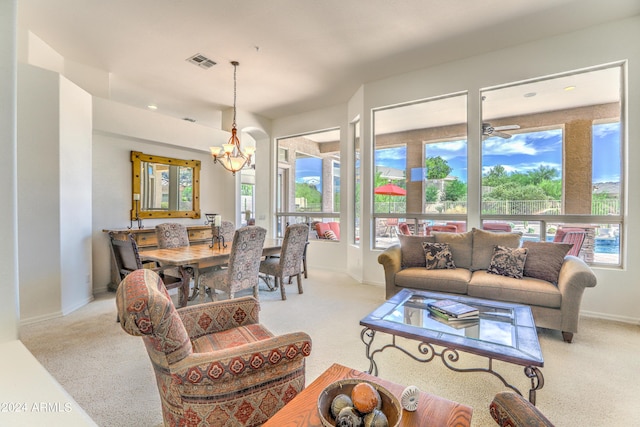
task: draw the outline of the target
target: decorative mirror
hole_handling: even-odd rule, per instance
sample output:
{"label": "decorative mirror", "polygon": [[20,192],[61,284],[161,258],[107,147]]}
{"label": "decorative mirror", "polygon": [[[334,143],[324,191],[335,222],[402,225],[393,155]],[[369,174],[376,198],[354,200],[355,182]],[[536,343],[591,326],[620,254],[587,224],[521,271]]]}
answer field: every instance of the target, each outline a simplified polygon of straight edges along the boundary
{"label": "decorative mirror", "polygon": [[132,186],[133,190],[132,201],[131,220],[137,220],[151,218],[200,218],[199,181],[201,162],[196,160],[185,160],[144,154],[140,152],[131,151],[132,169]]}

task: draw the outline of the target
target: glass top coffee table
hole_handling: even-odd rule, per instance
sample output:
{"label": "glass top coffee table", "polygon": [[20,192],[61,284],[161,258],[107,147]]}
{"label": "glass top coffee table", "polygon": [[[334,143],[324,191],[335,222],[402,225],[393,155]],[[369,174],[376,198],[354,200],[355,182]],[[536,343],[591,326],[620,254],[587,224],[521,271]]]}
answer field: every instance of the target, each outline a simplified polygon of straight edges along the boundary
{"label": "glass top coffee table", "polygon": [[[438,356],[447,368],[457,372],[488,372],[501,380],[504,385],[521,394],[517,388],[506,381],[504,377],[494,370],[492,361],[496,360],[524,366],[524,373],[531,381],[531,387],[529,391],[529,401],[535,405],[536,390],[540,390],[545,383],[540,369],[544,363],[530,306],[487,300],[455,295],[403,289],[359,322],[364,328],[361,333],[361,338],[366,348],[366,355],[370,363],[369,373],[378,376],[378,368],[374,359],[377,354],[389,348],[396,348],[415,360],[422,362],[429,362]],[[448,299],[463,303],[478,309],[480,317],[474,321],[461,321],[449,322],[433,315],[426,304],[442,299]],[[454,365],[459,359],[459,351],[485,357],[489,365],[485,368],[461,368]],[[403,347],[396,341],[397,336],[418,342],[417,349],[411,351]],[[391,334],[392,342],[376,347],[375,338],[377,332]]]}

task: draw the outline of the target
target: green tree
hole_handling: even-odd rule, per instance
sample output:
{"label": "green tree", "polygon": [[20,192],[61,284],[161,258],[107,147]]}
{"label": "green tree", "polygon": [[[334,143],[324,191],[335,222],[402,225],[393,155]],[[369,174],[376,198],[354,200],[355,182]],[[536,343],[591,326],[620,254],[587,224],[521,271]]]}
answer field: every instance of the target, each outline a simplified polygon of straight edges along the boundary
{"label": "green tree", "polygon": [[452,169],[448,164],[449,163],[440,156],[434,157],[428,157],[425,162],[427,170],[427,179],[444,179],[451,173]]}
{"label": "green tree", "polygon": [[507,173],[505,168],[501,165],[497,165],[489,169],[489,170],[483,177],[482,182],[483,186],[496,187],[503,184],[507,182],[509,176]]}
{"label": "green tree", "polygon": [[303,198],[306,200],[307,206],[321,206],[322,200],[322,195],[320,191],[313,185],[305,183],[295,183],[295,198]]}
{"label": "green tree", "polygon": [[438,202],[438,190],[436,186],[432,185],[425,187],[425,201],[428,203],[433,203]]}
{"label": "green tree", "polygon": [[444,189],[444,199],[448,201],[458,201],[466,199],[467,191],[467,185],[461,181],[457,179],[447,182]]}
{"label": "green tree", "polygon": [[532,185],[538,185],[545,181],[551,181],[555,179],[559,174],[556,168],[548,167],[541,164],[537,169],[529,172],[528,174],[530,177]]}

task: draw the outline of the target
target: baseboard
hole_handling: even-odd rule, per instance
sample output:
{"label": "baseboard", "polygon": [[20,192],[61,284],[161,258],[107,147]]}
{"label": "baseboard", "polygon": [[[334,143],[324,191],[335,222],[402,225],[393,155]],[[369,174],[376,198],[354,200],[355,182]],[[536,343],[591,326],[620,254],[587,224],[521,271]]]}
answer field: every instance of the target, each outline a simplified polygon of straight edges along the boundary
{"label": "baseboard", "polygon": [[581,311],[579,315],[586,317],[618,322],[628,324],[636,325],[640,325],[640,319],[634,318],[627,316],[612,315],[606,313],[587,311]]}
{"label": "baseboard", "polygon": [[69,308],[65,308],[62,313],[63,316],[73,312],[74,311],[88,304],[94,300],[94,295],[90,296],[84,300],[73,305]]}

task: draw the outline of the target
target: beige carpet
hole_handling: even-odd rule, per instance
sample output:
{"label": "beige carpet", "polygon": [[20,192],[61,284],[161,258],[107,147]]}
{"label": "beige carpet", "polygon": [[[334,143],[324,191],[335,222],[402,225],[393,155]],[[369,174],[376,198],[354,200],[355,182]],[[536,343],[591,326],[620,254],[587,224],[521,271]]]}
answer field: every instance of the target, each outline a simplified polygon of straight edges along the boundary
{"label": "beige carpet", "polygon": [[[116,313],[113,293],[98,296],[94,302],[65,317],[23,327],[20,336],[25,345],[100,426],[108,427],[133,426],[162,426],[161,410],[153,372],[141,339],[127,335],[115,321]],[[583,317],[580,333],[576,334],[573,345],[564,343],[558,331],[538,330],[546,366],[542,369],[545,379],[544,388],[538,392],[537,406],[558,426],[640,425],[640,411],[637,406],[640,384],[636,377],[640,371],[640,327]],[[359,320],[384,301],[381,287],[358,284],[344,274],[314,270],[304,282],[305,293],[299,296],[295,285],[287,285],[288,301],[280,301],[279,292],[261,292],[261,321],[275,333],[302,330],[310,334],[313,341],[313,351],[307,362],[307,384],[334,362],[362,370],[369,369],[360,335]],[[419,363],[391,348],[377,358],[380,376],[401,384],[414,384],[423,390],[474,407],[472,426],[494,426],[487,408],[494,394],[505,388],[498,379],[486,373],[456,373],[445,368],[439,359],[427,364]],[[526,392],[529,386],[522,367],[496,362],[494,366],[509,382]],[[482,361],[472,356],[463,356],[460,365],[469,366]]]}

